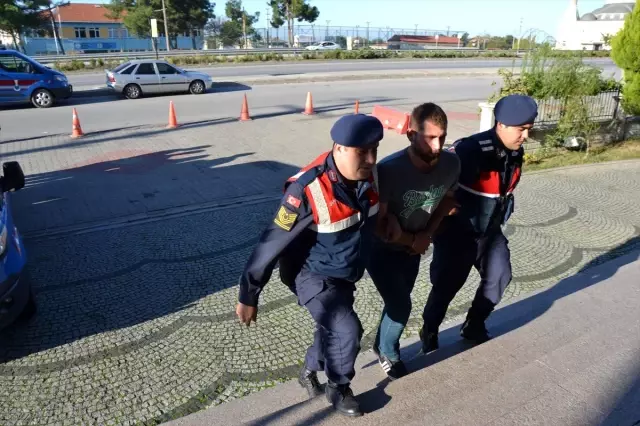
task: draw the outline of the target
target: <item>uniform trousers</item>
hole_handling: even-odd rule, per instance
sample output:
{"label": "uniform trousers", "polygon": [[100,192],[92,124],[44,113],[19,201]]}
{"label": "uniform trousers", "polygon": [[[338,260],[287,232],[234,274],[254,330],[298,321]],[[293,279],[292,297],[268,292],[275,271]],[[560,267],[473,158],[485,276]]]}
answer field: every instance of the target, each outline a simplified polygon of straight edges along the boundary
{"label": "uniform trousers", "polygon": [[433,259],[429,269],[432,286],[423,314],[426,332],[437,333],[452,300],[465,283],[472,267],[476,268],[481,278],[480,284],[477,290],[467,317],[470,322],[484,323],[501,299],[512,278],[512,273],[508,241],[500,229],[479,238],[472,233],[453,223],[449,223],[447,227],[435,238],[433,244],[434,250]]}
{"label": "uniform trousers", "polygon": [[312,371],[324,371],[329,381],[338,385],[344,385],[349,384],[355,375],[355,361],[360,349],[360,343],[363,333],[363,327],[353,307],[354,301],[355,284],[351,282],[319,275],[303,268],[296,278],[296,291],[298,298],[298,303],[309,311],[316,324],[313,344],[308,348],[305,360],[306,368]]}

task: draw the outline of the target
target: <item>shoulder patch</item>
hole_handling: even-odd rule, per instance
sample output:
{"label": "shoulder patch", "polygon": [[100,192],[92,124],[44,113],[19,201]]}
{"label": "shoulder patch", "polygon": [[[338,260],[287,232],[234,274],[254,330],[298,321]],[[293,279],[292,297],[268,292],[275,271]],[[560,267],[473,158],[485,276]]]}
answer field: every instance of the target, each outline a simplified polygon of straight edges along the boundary
{"label": "shoulder patch", "polygon": [[295,223],[298,216],[298,214],[293,212],[289,210],[283,205],[279,209],[274,221],[274,223],[281,228],[286,231],[290,231]]}

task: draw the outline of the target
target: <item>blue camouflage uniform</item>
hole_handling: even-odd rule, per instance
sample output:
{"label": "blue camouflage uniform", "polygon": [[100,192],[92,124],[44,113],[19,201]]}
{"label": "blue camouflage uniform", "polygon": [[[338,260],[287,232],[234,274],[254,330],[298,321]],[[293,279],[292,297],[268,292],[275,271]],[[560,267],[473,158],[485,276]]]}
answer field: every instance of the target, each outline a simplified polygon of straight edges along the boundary
{"label": "blue camouflage uniform", "polygon": [[[464,325],[471,323],[481,328],[487,336],[484,323],[500,300],[512,278],[508,241],[501,230],[514,210],[514,198],[512,194],[520,180],[524,151],[522,147],[516,151],[508,150],[499,139],[495,127],[490,130],[456,141],[452,149],[460,158],[461,170],[456,198],[459,205],[457,214],[445,218],[441,225],[441,231],[434,240],[434,252],[430,270],[430,277],[433,286],[423,313],[424,331],[437,334],[450,303],[466,281],[472,267],[477,269],[482,279]],[[521,95],[511,95],[501,99],[495,106],[495,121],[508,126],[520,126],[533,123],[537,114],[537,105],[532,98]]]}
{"label": "blue camouflage uniform", "polygon": [[[269,280],[276,263],[280,263],[280,277],[297,295],[299,304],[307,308],[316,323],[314,342],[307,352],[305,363],[310,371],[324,371],[331,383],[347,386],[355,375],[354,365],[363,331],[359,318],[353,309],[355,284],[363,276],[367,253],[374,231],[378,208],[378,195],[374,172],[368,180],[357,182],[357,186],[348,186],[340,174],[330,151],[323,154],[286,182],[284,195],[276,214],[263,233],[248,261],[240,279],[239,301],[246,305],[257,306],[260,293]],[[361,113],[343,117],[332,127],[331,136],[336,144],[352,147],[372,146],[383,138],[383,128],[379,120]]]}

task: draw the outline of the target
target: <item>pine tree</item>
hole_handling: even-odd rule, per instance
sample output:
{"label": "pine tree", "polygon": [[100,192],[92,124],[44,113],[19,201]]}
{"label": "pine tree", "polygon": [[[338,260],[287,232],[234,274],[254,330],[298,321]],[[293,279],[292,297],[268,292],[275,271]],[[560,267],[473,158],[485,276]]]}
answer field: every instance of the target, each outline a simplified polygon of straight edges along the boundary
{"label": "pine tree", "polygon": [[289,46],[292,47],[294,42],[294,20],[301,22],[305,21],[310,23],[315,21],[319,16],[319,11],[317,7],[309,5],[306,0],[271,0],[267,3],[272,7],[273,13],[273,17],[270,24],[274,28],[280,28],[286,21],[288,28],[288,36]]}

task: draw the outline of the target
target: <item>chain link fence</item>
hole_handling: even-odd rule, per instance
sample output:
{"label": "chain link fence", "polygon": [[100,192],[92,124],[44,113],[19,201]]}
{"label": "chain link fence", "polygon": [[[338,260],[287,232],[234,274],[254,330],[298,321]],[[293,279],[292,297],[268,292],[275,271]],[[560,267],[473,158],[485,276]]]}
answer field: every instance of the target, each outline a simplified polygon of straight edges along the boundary
{"label": "chain link fence", "polygon": [[[444,29],[398,28],[387,27],[353,26],[332,26],[316,23],[309,25],[295,25],[293,29],[293,44],[289,40],[289,31],[286,25],[279,28],[254,28],[255,33],[249,36],[248,48],[303,48],[310,45],[326,41],[336,43],[346,49],[347,37],[351,37],[353,41],[353,48],[374,47],[386,47],[388,40],[397,35],[410,36],[421,36],[462,37],[467,31],[448,28]],[[219,42],[217,37],[209,35],[207,39],[210,48],[219,48]],[[463,47],[463,43],[452,45],[450,43],[440,46],[444,48]]]}

